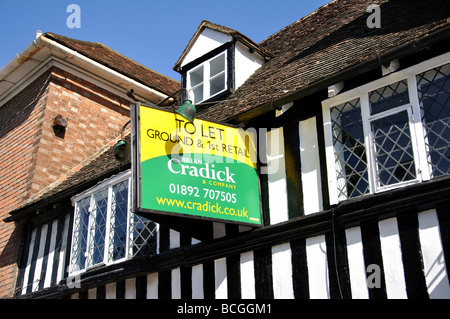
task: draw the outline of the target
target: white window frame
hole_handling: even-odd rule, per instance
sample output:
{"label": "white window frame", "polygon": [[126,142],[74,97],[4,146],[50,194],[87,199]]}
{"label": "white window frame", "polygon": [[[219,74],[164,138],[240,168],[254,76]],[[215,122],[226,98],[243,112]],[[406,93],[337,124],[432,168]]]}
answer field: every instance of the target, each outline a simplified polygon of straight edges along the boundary
{"label": "white window frame", "polygon": [[[129,243],[130,237],[128,233],[130,226],[131,188],[131,172],[130,170],[125,173],[114,177],[72,198],[72,204],[75,208],[74,212],[76,212],[77,204],[79,201],[90,196],[90,210],[93,206],[93,195],[106,189],[108,189],[108,202],[106,224],[104,249],[103,254],[103,261],[99,263],[88,266],[88,259],[86,254],[88,254],[91,232],[92,218],[89,218],[87,237],[86,252],[85,251],[86,260],[84,268],[80,269],[72,270],[73,246],[75,231],[72,231],[72,239],[70,247],[69,275],[75,275],[84,272],[90,269],[98,267],[102,265],[110,265],[122,262],[125,260],[129,259]],[[122,182],[128,179],[128,200],[127,215],[126,244],[124,257],[117,260],[109,261],[110,239],[111,211],[111,206],[112,190],[113,186]],[[75,227],[76,219],[76,215],[74,218],[73,224]]]}
{"label": "white window frame", "polygon": [[[186,83],[186,87],[189,93],[189,97],[194,97],[193,90],[200,85],[203,85],[203,99],[196,101],[192,100],[193,103],[200,103],[220,94],[220,93],[225,92],[228,88],[228,65],[227,61],[228,57],[227,50],[224,51],[205,61],[194,68],[188,71],[186,75],[187,77]],[[210,62],[222,55],[224,55],[224,70],[220,72],[212,77],[210,77]],[[213,95],[210,95],[210,81],[216,78],[222,74],[226,75],[225,76],[224,85],[224,89],[218,92]],[[203,81],[193,87],[190,86],[191,80],[191,73],[196,71],[203,66]]]}
{"label": "white window frame", "polygon": [[[370,194],[372,194],[431,179],[431,168],[428,164],[426,144],[425,141],[425,130],[422,124],[421,117],[421,110],[419,102],[416,75],[448,63],[450,63],[450,52],[423,62],[398,72],[393,73],[382,78],[322,101],[322,109],[324,124],[325,150],[329,190],[330,204],[336,204],[344,199],[338,197],[338,182],[336,174],[336,168],[333,141],[332,123],[330,111],[333,107],[359,98],[361,107],[361,116],[363,124],[364,141],[364,145],[366,149],[368,170],[369,190]],[[381,186],[376,185],[376,171],[373,140],[370,127],[370,122],[377,119],[403,110],[407,110],[409,119],[409,125],[413,149],[416,173],[416,179],[402,182],[387,186]],[[408,85],[409,103],[374,115],[370,115],[369,92],[395,83],[406,79]]]}
{"label": "white window frame", "polygon": [[[381,191],[396,188],[405,185],[416,183],[422,181],[422,175],[420,171],[420,166],[419,144],[416,132],[423,131],[421,120],[419,102],[415,103],[411,99],[411,89],[412,85],[415,85],[415,75],[409,75],[407,79],[408,89],[408,93],[410,97],[410,102],[407,104],[401,105],[389,110],[372,115],[368,114],[370,108],[368,96],[369,92],[397,82],[399,81],[394,81],[371,90],[361,96],[361,107],[365,140],[365,144],[369,155],[369,182],[371,193],[376,193]],[[377,185],[376,180],[377,170],[375,156],[375,147],[371,127],[371,123],[376,120],[405,111],[407,111],[409,123],[409,128],[411,136],[414,162],[419,164],[416,167],[416,178],[412,180],[400,182],[392,185],[382,186]]]}

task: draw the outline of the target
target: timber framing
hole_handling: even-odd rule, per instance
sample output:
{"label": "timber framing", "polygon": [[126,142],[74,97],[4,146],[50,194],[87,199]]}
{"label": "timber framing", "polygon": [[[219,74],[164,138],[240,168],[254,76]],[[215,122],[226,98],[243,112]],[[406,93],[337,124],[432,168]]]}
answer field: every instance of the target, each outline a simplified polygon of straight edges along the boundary
{"label": "timber framing", "polygon": [[[179,267],[184,268],[208,262],[220,258],[228,257],[248,251],[262,249],[281,243],[289,242],[328,233],[338,237],[337,242],[342,244],[342,236],[344,227],[359,226],[367,222],[377,222],[394,216],[402,218],[421,211],[450,205],[450,177],[444,177],[412,186],[367,196],[347,201],[334,206],[328,210],[295,218],[285,222],[256,229],[233,236],[204,242],[191,246],[185,246],[160,252],[157,256],[146,259],[133,259],[116,265],[108,266],[106,271],[104,266],[92,269],[81,275],[80,288],[69,288],[65,279],[59,285],[45,290],[20,296],[17,298],[63,298],[78,292],[97,287],[99,283],[106,284],[157,272],[163,272]],[[339,252],[339,247],[334,248]],[[337,256],[338,260],[343,257]]]}

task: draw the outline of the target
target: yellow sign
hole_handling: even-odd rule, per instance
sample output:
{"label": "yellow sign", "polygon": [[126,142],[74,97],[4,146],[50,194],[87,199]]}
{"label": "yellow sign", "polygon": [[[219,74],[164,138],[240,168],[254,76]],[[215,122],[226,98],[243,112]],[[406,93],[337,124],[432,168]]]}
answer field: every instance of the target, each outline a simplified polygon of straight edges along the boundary
{"label": "yellow sign", "polygon": [[167,212],[173,214],[181,214],[198,218],[217,219],[230,222],[257,225],[261,224],[261,215],[256,157],[255,134],[251,131],[246,131],[222,124],[196,119],[191,123],[176,113],[140,105],[138,125],[139,143],[138,150],[140,194],[140,209],[158,212]]}
{"label": "yellow sign", "polygon": [[202,154],[216,155],[245,163],[256,169],[256,149],[254,143],[254,135],[249,132],[220,124],[197,119],[193,122],[189,122],[178,114],[141,106],[140,112],[141,124],[141,141],[149,141],[146,143],[141,143],[141,161],[169,154],[181,153]]}

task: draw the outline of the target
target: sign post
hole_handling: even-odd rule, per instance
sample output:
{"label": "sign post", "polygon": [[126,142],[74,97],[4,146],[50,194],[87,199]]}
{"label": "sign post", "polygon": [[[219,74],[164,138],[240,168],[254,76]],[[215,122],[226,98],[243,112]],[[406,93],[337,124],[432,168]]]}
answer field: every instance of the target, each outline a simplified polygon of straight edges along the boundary
{"label": "sign post", "polygon": [[173,112],[160,108],[136,104],[132,117],[133,192],[133,212],[217,221],[258,227],[262,225],[259,184],[257,172],[255,137],[255,133],[223,124],[197,119],[192,122]]}

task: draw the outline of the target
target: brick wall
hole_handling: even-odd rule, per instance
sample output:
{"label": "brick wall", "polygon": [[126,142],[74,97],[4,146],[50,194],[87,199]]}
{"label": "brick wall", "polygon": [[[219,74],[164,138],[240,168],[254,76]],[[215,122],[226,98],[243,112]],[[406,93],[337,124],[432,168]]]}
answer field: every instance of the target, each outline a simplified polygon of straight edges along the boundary
{"label": "brick wall", "polygon": [[[0,170],[0,181],[0,298],[11,297],[14,289],[23,231],[12,223],[4,223],[3,220],[9,213],[42,194],[80,168],[80,163],[94,154],[106,144],[120,135],[121,128],[129,119],[129,102],[95,85],[62,70],[55,68],[45,73],[4,105],[0,106]],[[58,114],[68,118],[68,124],[64,133],[53,131],[53,120]]]}
{"label": "brick wall", "polygon": [[[78,164],[95,153],[112,139],[120,135],[122,126],[129,120],[129,102],[73,75],[58,69],[54,69],[49,89],[43,121],[42,135],[38,152],[35,173],[31,193],[32,198],[45,192],[52,183],[63,180],[69,174],[73,173]],[[68,124],[63,138],[56,135],[52,127],[53,119],[58,115],[62,115],[68,118]]]}
{"label": "brick wall", "polygon": [[14,287],[15,275],[16,270],[15,266],[19,255],[21,233],[19,229],[15,229],[13,224],[7,224],[2,221],[7,216],[8,212],[19,207],[27,197],[31,188],[31,177],[33,173],[35,159],[44,111],[50,77],[50,71],[40,77],[20,93],[0,108],[0,168],[2,172],[0,176],[0,283],[0,297],[8,296]]}

